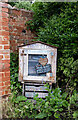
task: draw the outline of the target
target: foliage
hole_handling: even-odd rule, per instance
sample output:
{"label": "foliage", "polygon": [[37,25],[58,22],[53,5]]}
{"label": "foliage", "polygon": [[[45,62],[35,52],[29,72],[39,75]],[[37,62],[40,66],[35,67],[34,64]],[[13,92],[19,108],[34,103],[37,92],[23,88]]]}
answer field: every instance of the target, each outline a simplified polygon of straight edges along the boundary
{"label": "foliage", "polygon": [[23,96],[18,96],[17,98],[13,92],[12,96],[10,98],[8,103],[6,104],[8,104],[7,108],[8,106],[7,110],[6,115],[7,113],[8,118],[25,118],[27,116],[30,118],[37,119],[41,119],[46,118],[44,119],[49,120],[51,118],[59,118],[57,119],[61,120],[61,117],[65,117],[65,114],[64,116],[63,111],[67,110],[68,104],[67,100],[66,102],[66,98],[67,94],[66,93],[62,94],[60,89],[58,88],[57,88],[51,92],[51,90],[50,90],[48,85],[46,85],[47,89],[49,93],[48,92],[48,96],[46,96],[46,99],[38,98],[38,95],[37,94],[35,95],[33,100],[27,100],[27,98]]}
{"label": "foliage", "polygon": [[47,119],[45,120],[56,119],[77,119],[78,117],[78,110],[77,112],[78,106],[78,95],[76,89],[77,91],[77,83],[78,75],[77,77],[78,69],[77,65],[78,67],[77,50],[78,52],[77,45],[77,3],[56,3],[58,2],[53,3],[49,3],[35,2],[32,6],[32,8],[34,12],[33,20],[29,21],[26,23],[31,30],[35,30],[37,34],[37,40],[39,40],[58,47],[58,54],[57,63],[58,61],[57,68],[57,86],[58,86],[62,89],[62,93],[59,88],[57,88],[51,91],[48,87],[47,89],[49,93],[46,99],[38,98],[38,95],[36,95],[32,101],[22,96],[18,96],[18,89],[21,93],[21,85],[18,81],[18,55],[16,55],[12,53],[11,56],[11,89],[13,93],[11,98],[8,104],[8,109],[7,114],[9,118],[12,117],[14,118],[17,117],[23,118],[27,116],[34,119]]}
{"label": "foliage", "polygon": [[74,89],[72,96],[69,96],[70,98],[68,110],[69,110],[69,115],[73,115],[71,116],[76,119],[78,118],[78,94]]}
{"label": "foliage", "polygon": [[28,24],[28,28],[29,26],[32,31],[35,30],[37,33],[37,38],[36,40],[45,42],[46,43],[53,45],[58,47],[58,54],[57,63],[58,61],[57,68],[57,85],[65,90],[66,87],[66,90],[70,88],[72,92],[72,89],[77,89],[77,84],[78,74],[77,76],[78,71],[78,67],[77,51],[78,53],[77,42],[78,37],[77,34],[78,33],[77,26],[77,3],[56,3],[46,3],[36,2],[32,5],[34,12],[33,20],[28,21],[26,24]]}
{"label": "foliage", "polygon": [[14,7],[15,6],[17,8],[21,9],[32,10],[32,4],[28,1],[18,1],[20,2],[16,1],[18,2],[9,2],[10,5]]}
{"label": "foliage", "polygon": [[[11,53],[11,64],[10,62],[11,66],[10,68],[11,72],[11,85],[12,95],[9,99],[9,100],[10,101],[5,103],[7,107],[7,109],[6,110],[3,106],[4,112],[4,117],[9,118],[25,118],[27,117],[35,119],[44,119],[48,120],[53,119],[57,119],[62,120],[60,119],[65,119],[69,120],[69,118],[75,120],[73,119],[78,118],[77,112],[78,106],[77,104],[78,100],[78,95],[76,91],[73,92],[73,89],[69,91],[69,89],[66,94],[66,92],[62,93],[61,89],[57,88],[51,91],[48,84],[45,85],[45,87],[47,87],[48,92],[49,92],[47,97],[46,95],[46,99],[38,98],[38,95],[35,95],[33,100],[29,100],[25,97],[23,96],[19,96],[19,92],[18,91],[22,92],[21,91],[21,85],[18,81],[18,54]],[[73,65],[70,63],[70,68],[71,66],[72,65],[72,71],[73,69]],[[71,61],[71,63],[72,63],[73,62],[73,58]],[[77,69],[77,67],[74,68],[75,69]],[[66,74],[67,76],[69,75],[67,74]],[[74,62],[73,64],[75,64]]]}
{"label": "foliage", "polygon": [[18,60],[18,54],[14,53],[11,53],[10,56],[10,77],[11,85],[11,89],[12,93],[14,90],[17,95],[18,91],[20,95],[22,91],[21,85],[18,81],[18,62],[19,58]]}
{"label": "foliage", "polygon": [[15,8],[16,7],[20,9],[32,10],[32,6],[31,8],[32,4],[28,1],[21,1],[23,2],[19,2],[15,4]]}
{"label": "foliage", "polygon": [[[10,97],[8,102],[5,102],[7,109],[4,108],[6,107],[3,107],[4,111],[4,117],[9,118],[7,119],[11,118],[15,119],[17,118],[21,119],[19,118],[23,118],[25,119],[26,117],[31,118],[34,120],[38,119],[40,120],[40,119],[44,120],[42,119],[49,120],[53,120],[57,119],[60,120],[65,119],[69,120],[70,119],[75,120],[73,119],[78,118],[78,114],[76,113],[78,113],[77,108],[78,110],[78,103],[77,105],[78,99],[78,94],[74,91],[71,96],[67,97],[68,95],[68,93],[64,92],[63,94],[60,88],[53,89],[52,92],[50,88],[49,90],[49,86],[47,83],[45,86],[48,91],[48,95],[45,99],[39,98],[38,99],[38,94],[35,93],[35,95],[33,99],[31,100],[29,100],[25,97],[21,95],[22,96],[16,96],[14,91]],[[77,107],[76,108],[76,109],[73,108]]]}
{"label": "foliage", "polygon": [[[10,4],[12,7],[15,6],[15,2],[12,2],[13,0],[11,0],[7,3]],[[10,1],[11,1],[11,2],[10,2]]]}

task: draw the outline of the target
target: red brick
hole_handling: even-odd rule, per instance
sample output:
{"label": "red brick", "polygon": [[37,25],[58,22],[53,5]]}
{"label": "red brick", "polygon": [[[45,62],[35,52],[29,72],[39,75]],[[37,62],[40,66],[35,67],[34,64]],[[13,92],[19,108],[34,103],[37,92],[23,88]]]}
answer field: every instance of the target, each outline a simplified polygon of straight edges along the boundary
{"label": "red brick", "polygon": [[1,70],[3,71],[1,72],[5,72],[10,71],[10,68],[6,68]]}
{"label": "red brick", "polygon": [[[7,12],[8,12],[8,8],[2,8],[2,11]],[[9,0],[7,0],[7,1],[8,1]]]}
{"label": "red brick", "polygon": [[6,94],[4,93],[6,92],[2,91],[2,95]]}
{"label": "red brick", "polygon": [[8,26],[9,23],[5,21],[3,23],[2,21],[2,26]]}
{"label": "red brick", "polygon": [[8,37],[7,35],[3,37],[3,40],[9,40],[9,35]]}
{"label": "red brick", "polygon": [[2,96],[2,91],[0,91],[0,96]]}
{"label": "red brick", "polygon": [[0,43],[2,41],[2,37],[0,37]]}
{"label": "red brick", "polygon": [[5,58],[10,58],[10,55],[7,55],[6,53]]}
{"label": "red brick", "polygon": [[0,29],[0,35],[2,35],[2,31]]}
{"label": "red brick", "polygon": [[[6,77],[3,77],[2,80],[3,82],[8,81],[10,81],[10,76]],[[7,72],[7,71],[6,70],[6,72]]]}
{"label": "red brick", "polygon": [[10,49],[10,46],[4,46],[4,49]]}
{"label": "red brick", "polygon": [[3,57],[3,55],[0,55],[0,59],[4,58]]}
{"label": "red brick", "polygon": [[9,17],[9,14],[4,12],[2,12],[2,17]]}
{"label": "red brick", "polygon": [[4,83],[2,82],[0,82],[0,86],[4,86]]}
{"label": "red brick", "polygon": [[3,26],[2,29],[6,31],[9,31],[9,27],[5,26]]}
{"label": "red brick", "polygon": [[0,60],[0,62],[5,63],[10,63],[10,60]]}
{"label": "red brick", "polygon": [[12,13],[19,16],[21,13],[21,11],[15,10],[11,11],[14,12]]}
{"label": "red brick", "polygon": [[5,64],[5,68],[7,68],[11,66],[9,65],[11,64],[7,63]]}
{"label": "red brick", "polygon": [[0,88],[0,92],[3,90],[1,85]]}
{"label": "red brick", "polygon": [[12,46],[16,47],[17,45],[17,43],[11,43]]}
{"label": "red brick", "polygon": [[2,44],[8,44],[8,43],[7,39],[6,41],[2,41]]}
{"label": "red brick", "polygon": [[[2,77],[2,72],[0,72],[0,77]],[[0,64],[0,66],[1,66],[1,65]]]}
{"label": "red brick", "polygon": [[12,18],[12,23],[11,24],[17,20],[13,19]]}
{"label": "red brick", "polygon": [[10,76],[10,72],[5,72],[5,76]]}
{"label": "red brick", "polygon": [[2,11],[0,9],[0,17],[2,17]]}
{"label": "red brick", "polygon": [[0,46],[0,49],[2,49],[2,46]]}
{"label": "red brick", "polygon": [[8,85],[7,87],[8,91],[10,89],[10,85]]}
{"label": "red brick", "polygon": [[2,17],[2,21],[9,22],[9,18],[5,17]]}
{"label": "red brick", "polygon": [[4,92],[6,93],[5,94],[7,95],[8,94],[8,90]]}
{"label": "red brick", "polygon": [[[0,76],[0,81],[2,81],[2,76]],[[1,72],[2,72],[2,71],[1,70]]]}
{"label": "red brick", "polygon": [[2,26],[0,26],[0,30],[2,30]]}
{"label": "red brick", "polygon": [[8,50],[0,50],[0,54],[9,54],[11,52]]}
{"label": "red brick", "polygon": [[4,73],[2,72],[0,72],[0,77],[4,77]]}
{"label": "red brick", "polygon": [[0,72],[2,72],[3,66],[2,62],[0,65]]}
{"label": "red brick", "polygon": [[3,91],[6,87],[7,86],[0,86],[0,90]]}
{"label": "red brick", "polygon": [[8,35],[6,36],[9,36],[9,31],[2,31],[2,35],[4,36]]}
{"label": "red brick", "polygon": [[10,85],[10,81],[6,81],[5,84],[6,85]]}
{"label": "red brick", "polygon": [[10,35],[16,36],[18,34],[14,32],[9,34],[12,34]]}
{"label": "red brick", "polygon": [[6,91],[5,89],[5,94],[9,94],[10,92],[10,86]]}

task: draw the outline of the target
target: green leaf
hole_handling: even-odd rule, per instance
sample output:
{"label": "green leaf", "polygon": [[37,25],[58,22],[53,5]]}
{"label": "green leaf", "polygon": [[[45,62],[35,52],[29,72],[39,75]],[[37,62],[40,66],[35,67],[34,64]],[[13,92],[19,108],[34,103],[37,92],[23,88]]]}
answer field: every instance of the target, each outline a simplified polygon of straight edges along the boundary
{"label": "green leaf", "polygon": [[40,114],[36,115],[35,119],[36,118],[42,119],[46,117],[48,115],[45,113],[38,113]]}
{"label": "green leaf", "polygon": [[78,118],[78,111],[74,111],[73,116],[73,118]]}
{"label": "green leaf", "polygon": [[63,108],[58,109],[61,113],[63,110]]}
{"label": "green leaf", "polygon": [[49,102],[46,102],[45,105],[47,108],[49,106]]}
{"label": "green leaf", "polygon": [[60,114],[58,113],[54,113],[54,117],[57,118],[61,117],[60,116]]}
{"label": "green leaf", "polygon": [[16,98],[16,101],[20,102],[18,101],[24,101],[28,99],[24,96],[19,96]]}

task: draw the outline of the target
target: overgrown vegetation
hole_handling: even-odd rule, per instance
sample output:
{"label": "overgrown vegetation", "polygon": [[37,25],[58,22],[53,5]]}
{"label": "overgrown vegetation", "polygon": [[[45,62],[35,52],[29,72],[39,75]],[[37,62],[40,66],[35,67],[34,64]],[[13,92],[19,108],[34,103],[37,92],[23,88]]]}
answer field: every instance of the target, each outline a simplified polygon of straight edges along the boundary
{"label": "overgrown vegetation", "polygon": [[19,61],[18,54],[12,53],[10,55],[10,74],[11,88],[11,92],[13,92],[19,95],[21,95],[22,91],[22,87],[21,83],[18,82],[18,66],[19,68],[18,61]]}
{"label": "overgrown vegetation", "polygon": [[[65,83],[64,89],[67,89],[68,87],[72,89],[73,88],[77,88],[77,83],[78,75],[77,77],[78,67],[75,66],[78,66],[77,51],[78,53],[77,42],[78,44],[77,40],[78,36],[77,35],[78,32],[77,27],[77,3],[43,3],[39,2],[38,4],[37,2],[33,4],[34,16],[33,20],[26,24],[30,25],[30,29],[31,28],[36,31],[38,36],[37,39],[37,40],[45,42],[49,44],[54,45],[58,47],[58,58],[57,63],[58,61],[57,68],[57,83],[61,88]],[[73,84],[74,82],[74,86]]]}
{"label": "overgrown vegetation", "polygon": [[32,10],[32,4],[28,1],[21,1],[19,2],[15,1],[17,2],[11,2],[7,3],[9,4],[13,7],[15,7],[21,9]]}
{"label": "overgrown vegetation", "polygon": [[[27,29],[31,29],[32,31],[36,31],[37,35],[36,41],[37,40],[42,41],[47,43],[58,47],[57,70],[57,78],[56,89],[52,90],[51,92],[49,88],[48,87],[49,94],[44,101],[41,97],[40,100],[37,95],[34,98],[35,102],[30,102],[24,97],[19,96],[18,92],[19,90],[21,95],[21,85],[18,81],[18,56],[15,54],[11,54],[11,89],[13,93],[12,98],[9,102],[8,104],[9,108],[7,112],[9,118],[12,117],[20,117],[25,118],[26,116],[30,116],[30,118],[37,119],[43,119],[43,118],[47,120],[54,119],[59,119],[57,120],[64,119],[69,119],[67,120],[73,119],[77,120],[78,116],[78,110],[77,112],[78,106],[78,87],[77,89],[78,81],[78,66],[78,62],[77,55],[78,57],[77,51],[78,53],[77,42],[78,37],[77,34],[78,33],[77,26],[77,17],[78,19],[77,12],[77,7],[78,3],[74,3],[70,2],[71,3],[67,3],[59,2],[61,3],[54,2],[56,3],[51,3],[35,2],[34,4],[30,5],[32,8],[27,8],[30,10],[32,9],[34,12],[33,20],[31,20],[26,23],[27,25]],[[25,4],[17,3],[17,7],[27,9]],[[11,112],[10,107],[11,107],[13,112]],[[60,90],[59,88],[61,88],[61,92]]]}
{"label": "overgrown vegetation", "polygon": [[20,2],[18,3],[20,4],[16,3],[15,2],[15,7],[19,8],[20,9],[32,10],[32,4],[28,1],[26,1],[22,2],[24,1]]}
{"label": "overgrown vegetation", "polygon": [[[78,111],[76,110],[78,106],[77,101],[78,97],[75,91],[74,90],[74,94],[68,98],[67,96],[68,94],[66,92],[62,94],[61,90],[59,89],[61,88],[57,88],[53,90],[51,90],[49,89],[49,85],[47,84],[44,86],[47,87],[48,93],[48,97],[47,95],[45,99],[40,98],[39,99],[37,94],[35,94],[35,95],[33,99],[34,100],[28,100],[26,97],[22,96],[17,96],[16,92],[13,92],[12,96],[10,96],[9,101],[10,102],[6,102],[5,105],[7,108],[5,112],[5,107],[3,107],[4,111],[4,117],[11,118],[15,118],[13,119],[19,118],[19,119],[21,118],[26,119],[26,117],[31,118],[34,120],[38,119],[41,120],[39,119],[46,120],[56,120],[54,119],[63,120],[61,119],[65,120],[65,119],[69,120],[69,118],[74,120],[74,119],[78,117]],[[76,107],[75,111],[74,108],[74,107]]]}

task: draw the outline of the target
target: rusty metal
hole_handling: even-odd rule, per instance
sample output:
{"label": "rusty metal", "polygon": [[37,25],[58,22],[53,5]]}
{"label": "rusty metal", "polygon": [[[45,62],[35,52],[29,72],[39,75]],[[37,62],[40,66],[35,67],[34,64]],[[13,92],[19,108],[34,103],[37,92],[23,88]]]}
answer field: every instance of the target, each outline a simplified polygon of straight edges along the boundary
{"label": "rusty metal", "polygon": [[24,50],[22,50],[22,53],[24,53]]}
{"label": "rusty metal", "polygon": [[21,56],[26,56],[26,54],[21,53]]}

